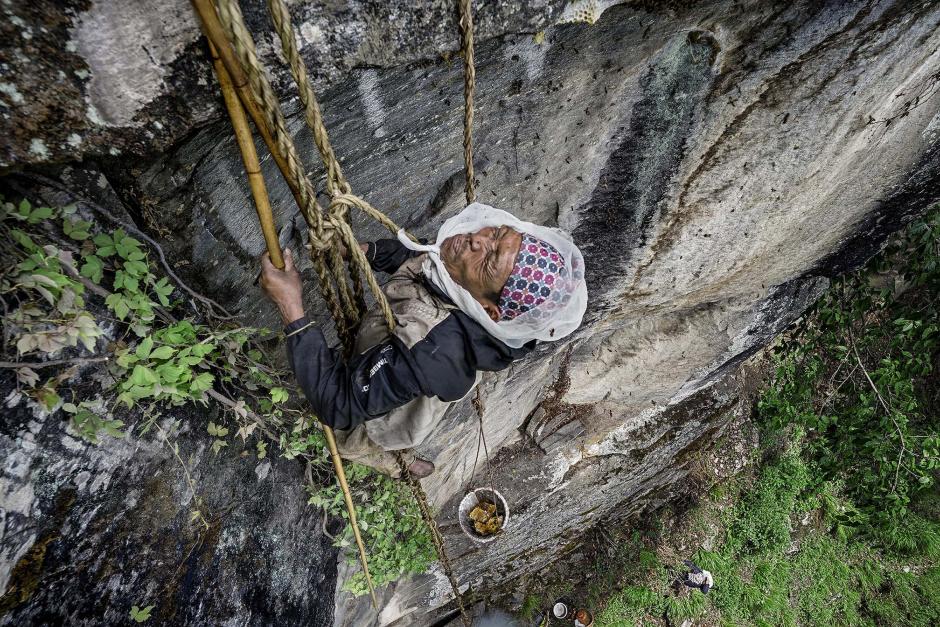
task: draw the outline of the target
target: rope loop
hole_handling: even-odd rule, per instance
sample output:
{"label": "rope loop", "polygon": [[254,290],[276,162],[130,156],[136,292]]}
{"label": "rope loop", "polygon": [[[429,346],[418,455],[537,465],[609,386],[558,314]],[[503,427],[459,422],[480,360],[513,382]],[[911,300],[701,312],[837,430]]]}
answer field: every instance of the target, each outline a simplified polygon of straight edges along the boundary
{"label": "rope loop", "polygon": [[374,207],[363,198],[353,193],[343,193],[331,198],[330,208],[337,204],[341,204],[345,206],[354,206],[368,216],[383,225],[395,236],[400,229],[400,227],[386,215]]}
{"label": "rope loop", "polygon": [[327,221],[335,225],[335,221],[347,221],[349,216],[349,207],[355,204],[350,200],[351,194],[337,194],[331,198],[327,211],[328,214]]}

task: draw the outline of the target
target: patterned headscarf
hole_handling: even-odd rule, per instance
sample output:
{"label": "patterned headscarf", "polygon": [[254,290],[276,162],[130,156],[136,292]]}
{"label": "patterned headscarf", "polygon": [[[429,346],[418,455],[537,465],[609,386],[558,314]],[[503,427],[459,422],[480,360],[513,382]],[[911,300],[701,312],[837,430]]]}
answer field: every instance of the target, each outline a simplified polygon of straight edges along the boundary
{"label": "patterned headscarf", "polygon": [[554,288],[557,283],[563,283],[568,273],[563,256],[552,245],[524,232],[514,268],[502,290],[498,304],[501,314],[500,321],[508,321],[535,308],[550,310],[557,308],[560,296]]}

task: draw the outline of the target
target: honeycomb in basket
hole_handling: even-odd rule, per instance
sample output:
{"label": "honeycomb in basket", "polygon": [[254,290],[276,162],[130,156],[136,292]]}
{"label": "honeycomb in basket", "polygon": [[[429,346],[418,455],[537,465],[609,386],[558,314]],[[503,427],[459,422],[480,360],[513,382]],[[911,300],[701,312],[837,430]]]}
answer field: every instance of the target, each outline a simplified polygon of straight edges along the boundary
{"label": "honeycomb in basket", "polygon": [[482,536],[492,535],[501,529],[503,522],[503,517],[497,514],[497,508],[494,503],[487,501],[480,501],[470,512],[469,517],[473,524],[475,531]]}

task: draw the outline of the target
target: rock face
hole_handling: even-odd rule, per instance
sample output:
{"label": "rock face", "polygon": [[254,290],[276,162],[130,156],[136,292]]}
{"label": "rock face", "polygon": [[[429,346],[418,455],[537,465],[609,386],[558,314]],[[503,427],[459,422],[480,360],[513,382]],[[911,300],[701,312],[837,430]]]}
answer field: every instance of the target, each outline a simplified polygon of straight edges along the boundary
{"label": "rock face", "polygon": [[[0,32],[3,36],[0,52],[3,76],[0,80],[0,107],[4,129],[0,153],[0,171],[29,164],[48,164],[94,157],[125,158],[160,153],[199,125],[219,116],[221,108],[215,81],[206,62],[198,24],[188,0],[120,0],[114,3],[91,0],[41,0],[37,2],[9,2],[0,7]],[[291,8],[302,54],[323,86],[345,77],[354,67],[391,66],[457,50],[456,4],[445,0],[395,4],[354,0],[341,3],[293,2]],[[562,11],[562,0],[541,0],[523,3],[499,2],[480,5],[476,19],[478,37],[488,38],[514,32],[534,32],[575,14]],[[244,6],[247,24],[266,35],[257,41],[260,54],[269,61],[275,61],[277,41],[271,33],[264,2]],[[277,85],[285,87],[289,74],[281,69],[274,74]]]}
{"label": "rock face", "polygon": [[[3,446],[6,454],[4,484],[3,597],[0,622],[11,625],[76,624],[127,624],[130,605],[157,604],[152,616],[167,624],[214,624],[231,617],[239,624],[277,616],[292,624],[332,625],[332,604],[322,602],[333,592],[336,550],[321,532],[321,514],[307,506],[302,490],[302,472],[295,464],[276,459],[249,465],[233,458],[216,458],[208,449],[208,442],[193,433],[182,433],[180,452],[206,505],[206,526],[189,522],[193,493],[172,453],[150,438],[132,439],[104,447],[88,445],[65,434],[59,419],[24,416],[24,412],[10,412],[4,418]],[[205,416],[189,421],[201,426]]]}
{"label": "rock face", "polygon": [[[152,619],[163,624],[258,624],[277,616],[289,623],[325,627],[332,624],[336,550],[325,535],[321,511],[308,507],[303,489],[303,468],[282,458],[213,454],[206,430],[206,420],[221,420],[204,412],[175,410],[162,414],[147,435],[108,438],[100,445],[89,444],[66,430],[60,414],[51,414],[17,393],[15,379],[7,369],[0,376],[4,415],[0,423],[2,530],[0,544],[0,625],[78,625],[129,624],[130,607],[154,605]],[[97,390],[112,383],[92,366],[85,366],[69,380],[68,391],[83,399],[93,399]]]}
{"label": "rock face", "polygon": [[[940,6],[931,2],[736,3],[717,0],[674,7],[651,3],[610,7],[596,22],[548,27],[542,40],[524,32],[478,43],[476,155],[479,200],[516,212],[522,218],[570,229],[586,254],[591,304],[581,332],[483,380],[484,425],[496,486],[509,498],[513,522],[508,532],[486,546],[475,546],[460,533],[453,515],[470,478],[478,437],[470,400],[456,404],[423,448],[439,469],[423,485],[441,512],[438,518],[461,582],[483,593],[540,569],[574,546],[584,528],[638,517],[681,493],[697,453],[719,439],[733,414],[748,410],[744,394],[752,370],[741,365],[816,299],[830,276],[858,266],[911,214],[940,199]],[[351,14],[378,15],[376,40],[402,44],[375,57],[322,53],[317,33],[341,33],[340,11],[301,3],[292,10],[323,20],[307,41],[340,79],[320,94],[334,146],[354,189],[418,235],[428,235],[462,207],[461,64],[431,58],[448,44],[453,22],[416,10],[401,21],[366,2],[349,4]],[[197,285],[253,324],[276,324],[253,282],[263,244],[229,126],[218,116],[213,81],[197,62],[195,44],[188,40],[171,62],[155,57],[164,77],[177,76],[184,59],[208,85],[185,86],[167,78],[162,92],[113,129],[114,136],[139,139],[141,119],[164,116],[167,142],[202,120],[213,120],[164,156],[128,166],[109,163],[104,170],[138,221],[152,230]],[[427,624],[430,612],[448,612],[449,590],[439,569],[385,589],[378,616],[364,599],[335,596],[335,624]],[[261,622],[276,602],[308,612],[316,581],[322,550],[298,563],[290,581],[261,606],[236,605],[235,622]],[[493,2],[481,17],[489,34],[536,30],[574,10],[546,4],[522,15]],[[266,508],[245,497],[240,516],[273,516],[285,535],[316,527],[313,514],[299,506]],[[280,227],[295,221],[293,201],[269,159],[263,165]],[[160,468],[138,452],[111,484],[134,485]],[[312,172],[323,174],[302,117],[292,117],[291,128]],[[220,589],[196,588],[180,601],[180,616],[202,608]],[[233,472],[218,485],[248,494],[257,478]],[[407,43],[395,34],[419,14],[429,29]],[[11,565],[48,536],[23,532]],[[38,617],[51,603],[34,594],[16,616]],[[13,425],[5,433],[10,451],[22,448],[30,428]],[[31,456],[11,486],[39,486]],[[204,102],[183,114],[155,109],[157,102],[183,102]],[[379,227],[357,217],[355,227],[363,240],[383,236]],[[50,158],[74,158],[101,153],[99,146],[56,153]],[[55,499],[33,516],[55,528]],[[310,308],[329,324],[309,276]],[[264,553],[260,571],[282,566],[277,556]],[[107,511],[133,511],[122,493]],[[272,503],[301,501],[287,486]],[[94,502],[94,493],[76,488],[75,502]],[[141,542],[157,559],[162,541]],[[11,158],[36,163],[14,146]],[[301,228],[291,236],[295,250],[302,246]],[[574,5],[599,12],[605,2]],[[140,153],[161,149],[156,137]],[[284,477],[298,470],[276,463]],[[95,559],[75,552],[64,559]]]}

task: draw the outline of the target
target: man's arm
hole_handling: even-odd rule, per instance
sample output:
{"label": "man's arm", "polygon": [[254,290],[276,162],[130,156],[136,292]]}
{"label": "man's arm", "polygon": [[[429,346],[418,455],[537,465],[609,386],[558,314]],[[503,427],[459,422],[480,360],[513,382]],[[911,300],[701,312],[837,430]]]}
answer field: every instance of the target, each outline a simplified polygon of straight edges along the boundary
{"label": "man's arm", "polygon": [[468,391],[474,382],[475,372],[460,349],[462,342],[442,324],[436,330],[449,340],[446,348],[439,346],[430,336],[410,349],[394,336],[346,362],[338,351],[329,349],[322,332],[304,316],[301,298],[302,288],[299,275],[294,267],[292,255],[286,251],[284,271],[274,268],[266,254],[262,259],[262,286],[278,307],[286,327],[288,357],[301,388],[322,421],[336,429],[350,429],[369,419],[378,417],[421,396],[436,396],[448,401],[458,399]]}
{"label": "man's arm", "polygon": [[300,387],[321,421],[336,429],[351,429],[370,419],[378,417],[426,393],[423,379],[409,350],[394,337],[347,361],[338,350],[330,350],[320,329],[309,325],[308,319],[304,317],[286,326],[288,357]]}
{"label": "man's arm", "polygon": [[378,345],[348,360],[344,359],[339,351],[329,349],[321,330],[309,324],[307,318],[301,318],[286,326],[288,357],[297,379],[307,398],[322,421],[337,429],[351,429],[368,420],[376,418],[421,396],[439,398],[444,401],[454,401],[463,397],[474,385],[476,373],[463,350],[459,327],[452,318],[438,325],[430,334],[410,348],[393,335]]}

